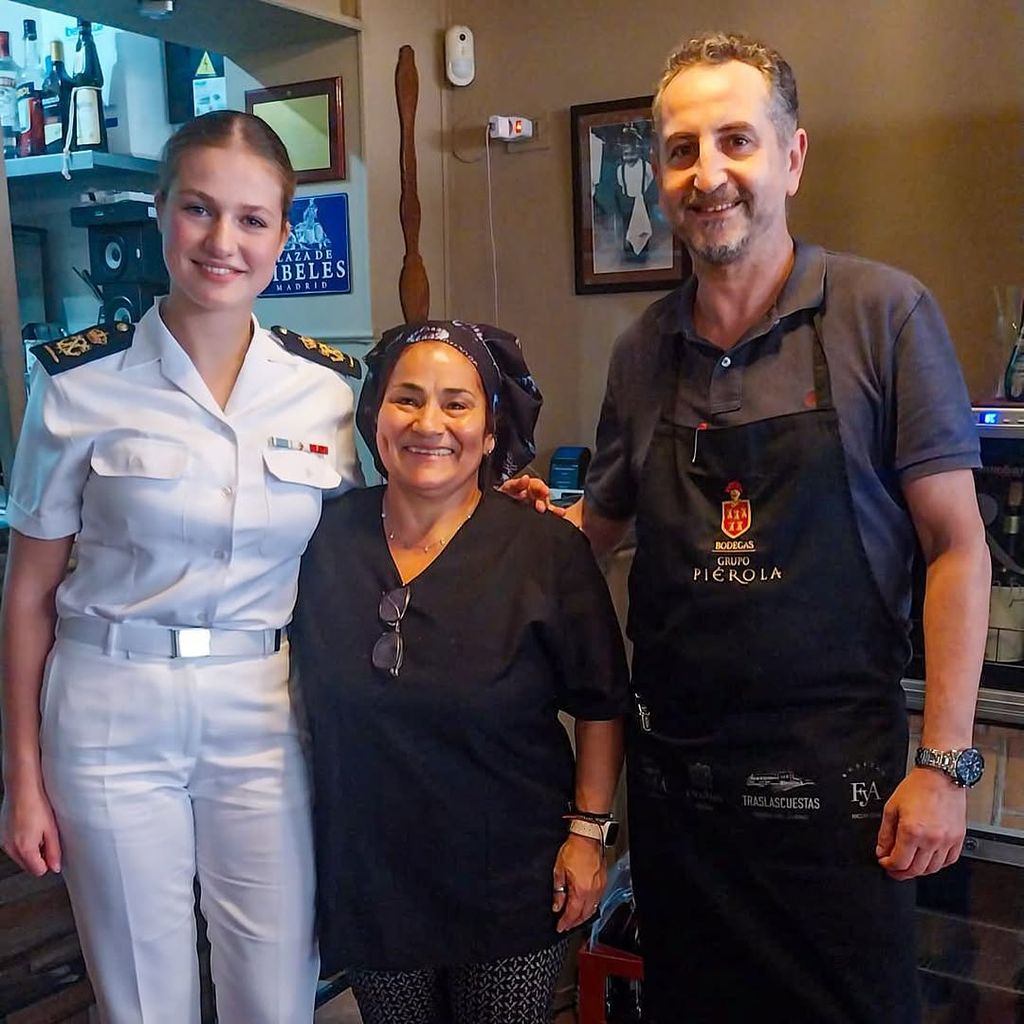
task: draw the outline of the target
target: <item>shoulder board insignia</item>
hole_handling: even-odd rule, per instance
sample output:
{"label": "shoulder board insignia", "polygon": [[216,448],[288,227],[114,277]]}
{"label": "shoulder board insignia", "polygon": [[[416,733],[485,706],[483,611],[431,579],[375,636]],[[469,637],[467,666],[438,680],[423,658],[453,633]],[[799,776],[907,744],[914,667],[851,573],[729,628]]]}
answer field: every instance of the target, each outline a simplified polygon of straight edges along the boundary
{"label": "shoulder board insignia", "polygon": [[331,346],[312,338],[300,335],[282,326],[272,326],[271,331],[275,337],[279,339],[286,349],[294,354],[329,367],[346,376],[360,379],[362,375],[361,364],[351,356]]}
{"label": "shoulder board insignia", "polygon": [[53,376],[78,366],[130,348],[136,328],[134,324],[119,321],[112,324],[100,324],[66,337],[34,345],[30,350],[43,366],[48,374]]}

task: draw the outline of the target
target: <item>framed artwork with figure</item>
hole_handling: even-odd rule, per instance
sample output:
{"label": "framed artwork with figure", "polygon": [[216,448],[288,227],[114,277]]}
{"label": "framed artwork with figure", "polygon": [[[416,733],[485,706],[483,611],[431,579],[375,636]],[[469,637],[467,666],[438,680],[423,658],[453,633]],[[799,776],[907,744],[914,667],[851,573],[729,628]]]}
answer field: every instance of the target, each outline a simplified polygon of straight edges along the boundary
{"label": "framed artwork with figure", "polygon": [[689,256],[674,235],[659,206],[651,151],[656,139],[651,111],[652,95],[570,107],[574,218],[576,294],[667,289],[680,284],[690,272]]}

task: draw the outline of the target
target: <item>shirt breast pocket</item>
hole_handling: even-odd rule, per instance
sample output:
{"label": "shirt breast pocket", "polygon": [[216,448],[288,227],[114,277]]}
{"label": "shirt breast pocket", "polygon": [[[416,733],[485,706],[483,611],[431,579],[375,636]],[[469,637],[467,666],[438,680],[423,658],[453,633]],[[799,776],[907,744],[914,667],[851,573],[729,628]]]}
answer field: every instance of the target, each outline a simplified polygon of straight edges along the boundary
{"label": "shirt breast pocket", "polygon": [[148,438],[102,439],[95,444],[90,461],[91,474],[83,498],[83,532],[91,527],[98,529],[107,539],[126,540],[150,546],[154,540],[165,539],[180,543],[185,537],[186,477],[190,456],[188,449],[177,442]]}
{"label": "shirt breast pocket", "polygon": [[268,509],[267,526],[261,548],[264,554],[276,557],[297,556],[303,552],[319,520],[323,492],[338,487],[342,476],[324,456],[308,452],[288,449],[266,449],[263,453],[265,472],[265,492]]}

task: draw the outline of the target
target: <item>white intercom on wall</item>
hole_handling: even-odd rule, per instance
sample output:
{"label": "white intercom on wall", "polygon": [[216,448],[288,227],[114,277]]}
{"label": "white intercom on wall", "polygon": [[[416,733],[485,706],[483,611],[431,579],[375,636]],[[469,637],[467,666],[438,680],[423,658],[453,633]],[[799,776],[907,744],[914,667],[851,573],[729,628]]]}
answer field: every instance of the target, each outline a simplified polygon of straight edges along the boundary
{"label": "white intercom on wall", "polygon": [[473,34],[466,25],[454,25],[447,30],[445,38],[445,67],[448,80],[455,86],[468,86],[475,76],[475,63]]}

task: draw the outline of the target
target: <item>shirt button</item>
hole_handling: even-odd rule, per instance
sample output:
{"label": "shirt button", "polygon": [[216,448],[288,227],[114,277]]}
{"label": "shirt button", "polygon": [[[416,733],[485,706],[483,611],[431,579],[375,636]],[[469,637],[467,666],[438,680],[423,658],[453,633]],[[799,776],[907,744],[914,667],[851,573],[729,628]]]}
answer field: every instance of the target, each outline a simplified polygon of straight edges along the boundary
{"label": "shirt button", "polygon": [[226,486],[222,488],[222,493],[225,498],[230,498],[233,496],[234,492],[233,488],[230,486]]}
{"label": "shirt button", "polygon": [[226,558],[226,552],[221,549],[215,549],[212,553],[214,558],[218,560],[222,560]]}
{"label": "shirt button", "polygon": [[208,622],[210,618],[210,614],[205,611],[200,611],[197,615],[197,620],[201,622]]}
{"label": "shirt button", "polygon": [[726,369],[731,366],[731,358],[728,356],[724,356],[720,362],[721,367]]}

